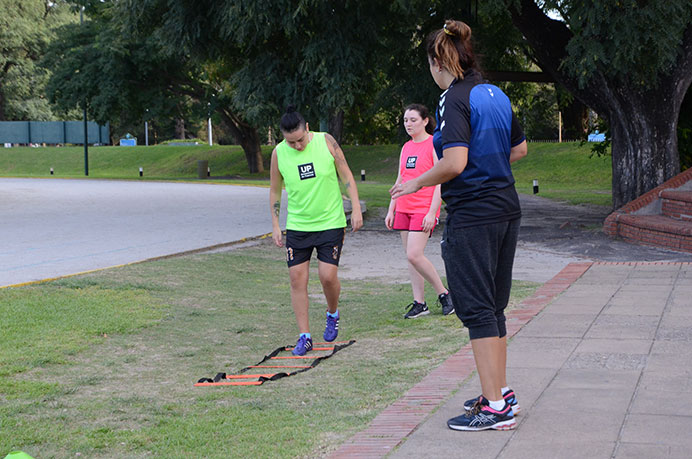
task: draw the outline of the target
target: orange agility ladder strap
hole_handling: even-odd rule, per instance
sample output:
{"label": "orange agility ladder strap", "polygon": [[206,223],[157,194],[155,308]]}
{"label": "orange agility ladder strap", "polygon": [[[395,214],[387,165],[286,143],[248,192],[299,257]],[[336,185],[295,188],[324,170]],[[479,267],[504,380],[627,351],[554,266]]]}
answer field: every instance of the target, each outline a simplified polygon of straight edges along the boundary
{"label": "orange agility ladder strap", "polygon": [[[327,351],[332,350],[335,348],[333,347],[314,347],[310,350],[315,351]],[[290,351],[294,349],[295,348],[291,346],[287,347],[283,350]]]}
{"label": "orange agility ladder strap", "polygon": [[272,360],[277,359],[310,359],[314,357],[312,356],[296,356],[290,355],[292,356],[279,356],[271,357]]}
{"label": "orange agility ladder strap", "polygon": [[253,374],[231,375],[227,375],[226,378],[229,379],[238,379],[257,378],[262,377],[266,378],[270,378],[276,374],[277,373],[271,373],[269,374]]}
{"label": "orange agility ladder strap", "polygon": [[253,365],[246,368],[311,368],[311,366],[309,365]]}
{"label": "orange agility ladder strap", "polygon": [[[355,340],[330,343],[316,343],[321,345],[330,344],[334,344],[334,346],[323,350],[332,350],[329,354],[322,355],[302,356],[279,356],[278,354],[293,349],[293,346],[283,346],[276,349],[266,356],[258,363],[244,368],[238,372],[242,374],[228,375],[225,373],[219,373],[213,378],[202,378],[193,386],[197,387],[218,386],[247,386],[252,385],[257,386],[262,384],[267,381],[274,381],[284,377],[291,376],[306,371],[315,367],[322,361],[330,357],[340,350],[353,344]],[[309,365],[263,365],[264,362],[278,359],[314,359]],[[296,371],[288,372],[253,374],[245,374],[246,371],[258,368],[290,368],[297,369]],[[250,379],[257,378],[257,381],[227,381],[238,379]]]}
{"label": "orange agility ladder strap", "polygon": [[224,382],[218,381],[220,382],[199,382],[193,385],[197,387],[204,386],[239,386],[260,385],[265,381],[240,381]]}

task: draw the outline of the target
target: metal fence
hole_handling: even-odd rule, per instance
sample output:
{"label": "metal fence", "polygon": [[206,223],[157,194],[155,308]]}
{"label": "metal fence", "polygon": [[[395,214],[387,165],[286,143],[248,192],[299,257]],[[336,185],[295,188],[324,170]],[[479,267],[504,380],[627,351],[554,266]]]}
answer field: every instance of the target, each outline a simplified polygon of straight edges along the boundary
{"label": "metal fence", "polygon": [[[4,143],[21,144],[84,144],[84,128],[83,121],[0,121],[0,145]],[[87,122],[87,128],[88,144],[110,144],[109,122],[102,126],[94,122]]]}

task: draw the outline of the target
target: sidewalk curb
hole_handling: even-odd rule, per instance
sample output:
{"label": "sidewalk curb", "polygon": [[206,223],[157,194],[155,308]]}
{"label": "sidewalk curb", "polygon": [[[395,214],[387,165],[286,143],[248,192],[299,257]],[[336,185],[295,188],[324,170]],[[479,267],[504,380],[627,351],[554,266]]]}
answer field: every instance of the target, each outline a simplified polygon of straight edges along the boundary
{"label": "sidewalk curb", "polygon": [[[399,399],[376,416],[366,429],[356,434],[345,442],[329,457],[334,459],[358,457],[365,458],[380,458],[390,453],[413,432],[447,399],[452,395],[476,369],[470,342],[431,372]],[[553,278],[538,289],[533,295],[507,314],[507,329],[508,339],[513,336],[557,296],[565,290],[584,274],[594,264],[588,261],[569,264]]]}

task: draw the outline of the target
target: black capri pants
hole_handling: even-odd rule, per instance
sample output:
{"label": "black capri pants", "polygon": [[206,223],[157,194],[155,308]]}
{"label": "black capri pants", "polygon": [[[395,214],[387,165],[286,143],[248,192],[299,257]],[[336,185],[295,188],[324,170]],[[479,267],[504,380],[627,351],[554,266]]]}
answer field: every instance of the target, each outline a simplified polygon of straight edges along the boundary
{"label": "black capri pants", "polygon": [[452,227],[445,225],[442,242],[442,255],[445,265],[448,286],[457,315],[469,332],[470,339],[507,336],[504,311],[508,303],[511,289],[513,265],[520,223],[520,218],[509,221],[468,227]]}

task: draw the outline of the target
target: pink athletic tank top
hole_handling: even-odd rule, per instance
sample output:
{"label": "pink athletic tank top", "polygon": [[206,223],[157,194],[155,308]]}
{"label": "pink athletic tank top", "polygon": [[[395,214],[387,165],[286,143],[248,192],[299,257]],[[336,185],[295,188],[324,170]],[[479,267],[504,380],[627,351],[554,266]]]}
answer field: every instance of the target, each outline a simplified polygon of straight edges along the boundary
{"label": "pink athletic tank top", "polygon": [[[400,164],[400,174],[402,183],[415,178],[432,168],[434,164],[433,159],[434,152],[433,141],[433,137],[430,136],[425,140],[416,144],[412,139],[405,143],[402,149]],[[429,211],[435,187],[431,186],[422,188],[418,192],[398,197],[396,204],[396,211],[410,213],[426,213]],[[440,210],[439,206],[435,215],[439,217]]]}

